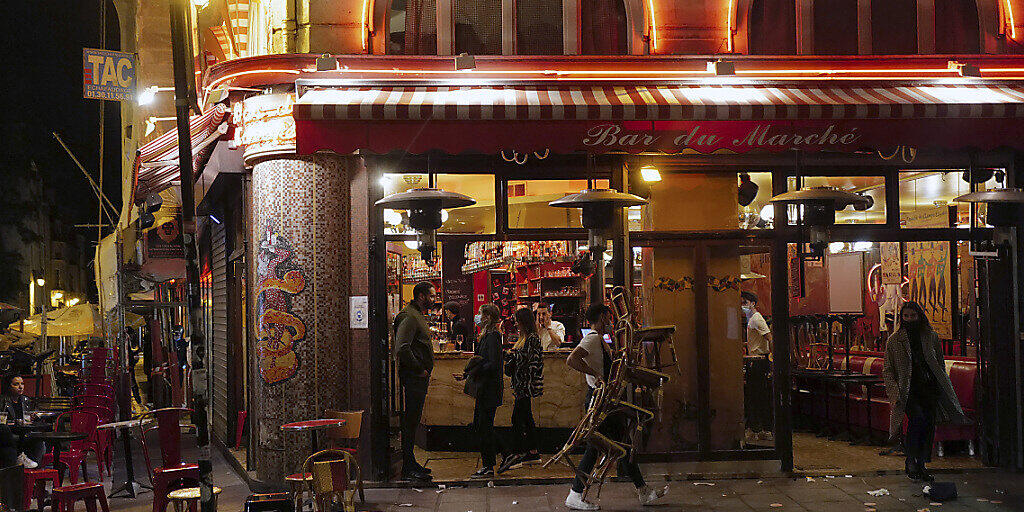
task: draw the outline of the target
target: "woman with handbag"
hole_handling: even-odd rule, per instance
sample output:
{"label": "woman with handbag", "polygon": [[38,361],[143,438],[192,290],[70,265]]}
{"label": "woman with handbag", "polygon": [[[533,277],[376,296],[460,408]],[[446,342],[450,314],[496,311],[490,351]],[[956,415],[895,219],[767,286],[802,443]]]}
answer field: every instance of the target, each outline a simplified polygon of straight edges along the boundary
{"label": "woman with handbag", "polygon": [[482,467],[469,478],[493,478],[498,443],[494,428],[494,420],[497,408],[502,404],[503,384],[503,375],[502,338],[499,329],[501,320],[497,306],[489,303],[480,306],[480,338],[473,358],[467,366],[465,376],[467,380],[466,391],[475,397],[474,425],[479,437]]}
{"label": "woman with handbag", "polygon": [[523,308],[516,311],[515,316],[517,327],[518,339],[506,358],[505,373],[510,376],[514,402],[511,420],[512,428],[512,443],[513,455],[504,460],[499,468],[498,473],[517,468],[527,464],[535,464],[540,462],[535,422],[532,413],[532,398],[541,396],[543,392],[543,359],[542,348],[534,315],[529,309]]}

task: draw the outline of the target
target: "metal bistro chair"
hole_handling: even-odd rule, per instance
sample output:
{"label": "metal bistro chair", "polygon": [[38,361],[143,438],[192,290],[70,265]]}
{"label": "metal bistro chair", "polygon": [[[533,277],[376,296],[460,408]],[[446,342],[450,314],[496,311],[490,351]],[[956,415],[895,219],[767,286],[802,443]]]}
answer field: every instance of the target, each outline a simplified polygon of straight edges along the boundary
{"label": "metal bistro chair", "polygon": [[[61,425],[67,421],[69,431],[87,434],[88,438],[78,441],[72,441],[68,443],[68,449],[62,452],[60,462],[68,468],[68,476],[71,484],[78,484],[78,473],[81,472],[84,480],[88,481],[88,476],[85,467],[85,458],[88,451],[95,451],[95,445],[90,440],[96,435],[96,427],[99,423],[99,419],[94,412],[73,410],[61,414],[57,419],[54,425],[54,431],[60,430]],[[53,452],[46,452],[40,466],[49,466],[53,464]],[[102,482],[102,471],[98,476]]]}
{"label": "metal bistro chair", "polygon": [[[363,410],[353,411],[346,411],[326,410],[326,417],[331,418],[344,419],[346,423],[342,426],[330,429],[327,432],[329,438],[336,448],[344,450],[350,453],[358,462],[358,450],[361,440],[361,431]],[[364,486],[361,478],[357,478],[356,482],[361,501],[365,502]]]}
{"label": "metal bistro chair", "polygon": [[354,471],[356,481],[362,480],[359,466],[352,454],[344,450],[328,449],[315,453],[306,459],[302,468],[303,473],[309,473],[312,477],[306,481],[308,488],[312,494],[315,512],[330,512],[335,509],[331,506],[339,501],[343,504],[345,512],[355,512],[354,493],[350,487],[351,476]]}

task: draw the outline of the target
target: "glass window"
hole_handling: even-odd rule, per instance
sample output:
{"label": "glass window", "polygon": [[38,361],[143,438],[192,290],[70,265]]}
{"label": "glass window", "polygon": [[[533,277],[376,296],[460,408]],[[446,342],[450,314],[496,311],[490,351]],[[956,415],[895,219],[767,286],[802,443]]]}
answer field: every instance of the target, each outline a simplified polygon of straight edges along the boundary
{"label": "glass window", "polygon": [[583,55],[626,55],[628,51],[628,41],[629,33],[627,24],[624,0],[590,0],[580,3],[580,41]]}
{"label": "glass window", "polygon": [[[759,218],[762,206],[771,198],[771,173],[686,173],[660,172],[654,181],[644,181],[644,169],[639,169],[639,177],[631,175],[631,191],[648,199],[648,205],[629,208],[628,214],[630,231],[711,231],[769,227],[768,223]],[[745,191],[753,196],[750,203],[745,207],[738,202],[738,187],[742,175],[748,176],[753,184],[744,186]]]}
{"label": "glass window", "polygon": [[858,53],[858,29],[857,0],[816,0],[813,4],[813,29],[815,53],[821,55],[854,55]]}
{"label": "glass window", "polygon": [[794,0],[762,0],[750,3],[750,32],[749,53],[753,55],[777,55],[796,54],[796,9]]}
{"label": "glass window", "polygon": [[[874,204],[868,209],[864,211],[858,211],[849,206],[843,210],[836,212],[836,224],[884,224],[886,220],[885,197],[885,181],[883,176],[838,176],[822,177],[809,176],[803,178],[803,188],[816,187],[832,187],[849,192],[858,193],[872,197]],[[787,189],[796,190],[796,178],[790,177]],[[795,223],[795,210],[789,214],[791,224]]]}
{"label": "glass window", "polygon": [[[878,55],[904,55],[917,53],[917,19],[918,13],[917,0],[888,0],[884,2],[875,1],[871,2],[871,35],[872,53]],[[943,37],[935,37],[937,43]]]}
{"label": "glass window", "polygon": [[[464,194],[476,200],[476,204],[468,207],[451,209],[442,213],[443,224],[438,233],[456,233],[489,234],[495,232],[494,176],[477,174],[468,175],[440,174],[436,176],[436,187],[444,190]],[[393,174],[387,173],[380,179],[385,196],[415,188],[423,188],[428,186],[428,178],[426,174],[415,173]],[[404,211],[384,209],[385,234],[407,234],[411,232],[408,226],[408,214]]]}
{"label": "glass window", "polygon": [[[508,180],[508,224],[510,229],[543,228],[582,228],[580,209],[554,207],[548,206],[549,202],[567,195],[587,188],[587,180]],[[595,188],[609,188],[608,180],[595,180]]]}
{"label": "glass window", "polygon": [[455,54],[467,53],[471,55],[500,55],[502,51],[502,23],[501,2],[493,0],[453,0],[453,16],[455,47]]}
{"label": "glass window", "polygon": [[[918,170],[899,173],[900,226],[907,228],[950,227],[950,206],[954,206],[956,210],[955,218],[957,227],[968,227],[970,220],[970,206],[965,203],[953,203],[953,198],[970,192],[970,184],[964,180],[965,171],[935,170]],[[992,169],[988,180],[978,185],[977,190],[986,190],[1004,187],[1004,171],[1000,169]],[[977,226],[983,226],[985,209],[983,204],[978,207],[979,219]]]}
{"label": "glass window", "polygon": [[545,0],[516,0],[516,13],[517,53],[523,55],[559,55],[563,53],[563,30],[562,3]]}
{"label": "glass window", "polygon": [[436,0],[392,0],[388,23],[389,27],[388,54],[437,55]]}

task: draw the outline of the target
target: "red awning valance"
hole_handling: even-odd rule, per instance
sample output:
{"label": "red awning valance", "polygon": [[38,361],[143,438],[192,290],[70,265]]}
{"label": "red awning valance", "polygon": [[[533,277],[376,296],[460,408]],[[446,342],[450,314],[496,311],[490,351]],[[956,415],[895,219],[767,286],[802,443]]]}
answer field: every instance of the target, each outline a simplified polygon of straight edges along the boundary
{"label": "red awning valance", "polygon": [[443,150],[454,154],[467,151],[494,152],[502,150],[533,151],[548,149],[557,152],[657,151],[676,152],[687,149],[708,152],[725,149],[738,151],[794,149],[852,151],[868,148],[887,148],[900,145],[982,149],[1020,144],[1024,117],[1024,87],[1014,83],[840,86],[760,84],[740,85],[620,85],[582,84],[475,86],[372,86],[308,90],[294,106],[298,152],[305,154],[327,149],[345,154],[359,149],[375,152]]}
{"label": "red awning valance", "polygon": [[[165,189],[180,178],[177,129],[172,129],[138,148],[135,163],[135,198],[141,198],[147,194]],[[225,105],[217,104],[205,113],[190,118],[190,130],[194,171],[201,168],[202,158],[212,143],[227,133],[228,127],[225,121],[228,111]]]}

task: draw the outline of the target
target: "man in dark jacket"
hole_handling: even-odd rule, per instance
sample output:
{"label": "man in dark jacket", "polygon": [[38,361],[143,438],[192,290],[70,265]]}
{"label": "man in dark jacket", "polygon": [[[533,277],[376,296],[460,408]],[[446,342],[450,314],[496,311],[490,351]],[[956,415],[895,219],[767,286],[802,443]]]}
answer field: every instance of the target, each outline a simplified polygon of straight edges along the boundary
{"label": "man in dark jacket", "polygon": [[405,404],[401,424],[401,445],[403,457],[402,478],[417,480],[430,480],[430,470],[419,464],[415,459],[413,450],[416,430],[420,421],[428,388],[430,375],[433,368],[433,349],[430,329],[425,315],[436,303],[436,289],[430,282],[419,282],[413,289],[413,299],[395,318],[395,353],[398,364],[398,374],[405,398]]}

